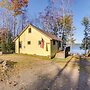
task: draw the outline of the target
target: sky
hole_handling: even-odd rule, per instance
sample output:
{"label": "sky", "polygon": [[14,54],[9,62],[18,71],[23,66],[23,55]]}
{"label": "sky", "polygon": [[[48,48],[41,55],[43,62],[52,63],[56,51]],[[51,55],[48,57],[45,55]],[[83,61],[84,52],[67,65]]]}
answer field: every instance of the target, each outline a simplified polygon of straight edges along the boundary
{"label": "sky", "polygon": [[[77,40],[74,42],[78,43],[82,43],[81,42],[83,38],[83,32],[84,28],[81,24],[82,19],[84,16],[88,16],[90,19],[90,0],[73,0],[72,5],[71,3],[70,9],[72,10],[73,14],[73,24],[76,28],[76,30],[74,32],[74,38]],[[33,18],[37,17],[38,13],[43,11],[48,4],[48,0],[29,0],[29,5],[28,9],[29,13],[28,12],[29,18]]]}

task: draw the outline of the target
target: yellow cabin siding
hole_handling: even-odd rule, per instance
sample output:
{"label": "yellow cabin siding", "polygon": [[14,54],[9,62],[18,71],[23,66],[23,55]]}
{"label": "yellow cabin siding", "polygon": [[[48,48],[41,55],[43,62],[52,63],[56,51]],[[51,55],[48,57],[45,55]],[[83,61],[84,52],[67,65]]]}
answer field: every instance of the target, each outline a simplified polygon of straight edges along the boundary
{"label": "yellow cabin siding", "polygon": [[18,38],[15,42],[15,52],[18,53],[19,53],[19,47],[18,49],[19,45],[19,40]]}
{"label": "yellow cabin siding", "polygon": [[[29,30],[30,26],[21,34],[23,35],[19,35],[21,36],[15,41],[15,46],[16,44],[15,49],[16,53],[19,53],[18,51],[19,51],[18,49],[19,45],[18,47],[19,43],[19,40],[22,41],[22,48],[20,48],[20,52],[21,53],[26,54],[33,54],[45,56],[51,56],[51,51],[50,38],[49,38],[41,33],[37,30],[35,30],[37,29],[31,26],[31,33],[28,33],[28,28]],[[41,48],[39,44],[38,46],[38,41],[42,39],[43,37],[44,43],[44,48]],[[48,51],[46,51],[46,43],[48,43]],[[31,41],[31,43],[29,46],[28,43],[26,42]]]}

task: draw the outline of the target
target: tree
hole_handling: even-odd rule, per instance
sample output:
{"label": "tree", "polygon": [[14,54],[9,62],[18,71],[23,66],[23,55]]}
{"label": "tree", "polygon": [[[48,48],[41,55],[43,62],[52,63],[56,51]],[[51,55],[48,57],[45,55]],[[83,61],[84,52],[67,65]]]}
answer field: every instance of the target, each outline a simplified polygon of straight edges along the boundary
{"label": "tree", "polygon": [[1,49],[4,54],[6,51],[6,43],[7,42],[3,41],[1,43]]}
{"label": "tree", "polygon": [[46,7],[44,11],[40,13],[38,19],[39,19],[41,24],[42,24],[42,28],[46,31],[51,32],[55,34],[56,34],[56,28],[57,28],[55,24],[56,19],[57,17],[56,12],[57,14],[57,10],[55,10],[56,8],[55,9],[54,4],[55,3],[49,2],[49,6]]}
{"label": "tree", "polygon": [[21,29],[23,30],[23,29],[26,25],[28,21],[27,16],[26,12],[27,14],[27,6],[29,5],[25,5],[23,8],[23,12],[24,11],[21,15],[21,20],[22,24],[21,28],[22,27]]}
{"label": "tree", "polygon": [[57,7],[55,6],[56,2],[55,0],[49,0],[49,4],[44,10],[44,11],[40,13],[38,19],[37,18],[34,20],[37,20],[39,24],[37,25],[39,26],[43,29],[48,32],[50,32],[59,37],[61,37],[63,42],[62,47],[67,43],[65,42],[68,42],[69,38],[68,40],[68,36],[70,39],[73,35],[73,29],[74,31],[73,26],[73,18],[72,13],[70,13],[68,6],[70,3],[67,3],[71,0],[58,0],[60,3],[60,7]]}
{"label": "tree", "polygon": [[26,7],[28,3],[28,0],[3,0],[1,1],[0,2],[0,6],[5,8],[7,10],[7,14],[9,14],[13,16],[14,18],[14,37],[18,31],[16,31],[17,27],[16,29],[17,25],[17,20],[20,20],[15,17],[24,13],[24,9],[23,11],[25,5]]}
{"label": "tree", "polygon": [[63,47],[69,44],[70,46],[70,43],[74,42],[75,40],[73,37],[74,33],[73,35],[73,32],[75,29],[73,25],[73,17],[71,9],[70,11],[70,6],[73,0],[58,0],[60,3],[60,8],[62,17],[61,20],[62,24],[61,22],[62,25],[61,30],[61,36],[63,43],[62,42],[62,47]]}
{"label": "tree", "polygon": [[0,31],[0,44],[1,48],[0,46],[2,52],[4,53],[9,52],[14,52],[14,45],[13,40],[12,33],[5,28],[1,28]]}
{"label": "tree", "polygon": [[[81,48],[80,46],[81,49],[86,50],[87,50],[90,49],[90,38],[87,37],[85,40],[85,37],[82,41]],[[85,55],[86,53],[86,51],[85,51]]]}
{"label": "tree", "polygon": [[70,44],[68,43],[72,41],[70,40],[74,40],[73,35],[74,35],[73,32],[75,30],[73,26],[73,22],[72,15],[70,15],[66,14],[66,15],[61,17],[61,20],[58,21],[62,23],[60,23],[61,25],[61,30],[60,30],[63,43],[61,43],[65,46],[66,44]]}
{"label": "tree", "polygon": [[6,44],[7,48],[7,52],[14,52],[14,44],[12,34],[9,30],[8,32],[7,37],[7,46]]}
{"label": "tree", "polygon": [[8,12],[15,16],[23,13],[23,9],[22,9],[26,4],[27,6],[28,0],[3,0],[1,1],[0,2],[0,6],[6,8],[7,9],[7,13]]}
{"label": "tree", "polygon": [[90,26],[89,18],[87,17],[83,17],[82,24],[84,27],[84,37],[82,41],[81,47],[80,48],[85,50],[85,55],[87,51],[88,48],[89,50],[90,47],[90,38],[89,33],[90,35],[90,30],[89,26]]}
{"label": "tree", "polygon": [[1,34],[1,49],[4,54],[7,50],[6,45],[6,40],[7,30],[3,28],[2,27]]}

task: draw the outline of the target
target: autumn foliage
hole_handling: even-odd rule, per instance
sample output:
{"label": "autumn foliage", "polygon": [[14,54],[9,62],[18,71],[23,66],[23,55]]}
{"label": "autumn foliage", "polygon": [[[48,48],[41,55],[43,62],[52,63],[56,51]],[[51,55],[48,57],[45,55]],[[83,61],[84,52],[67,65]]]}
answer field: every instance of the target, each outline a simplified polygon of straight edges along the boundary
{"label": "autumn foliage", "polygon": [[5,7],[8,11],[12,11],[13,12],[12,15],[16,15],[24,13],[23,12],[22,7],[23,7],[28,4],[28,0],[2,0],[1,2],[0,0],[0,5],[1,7]]}

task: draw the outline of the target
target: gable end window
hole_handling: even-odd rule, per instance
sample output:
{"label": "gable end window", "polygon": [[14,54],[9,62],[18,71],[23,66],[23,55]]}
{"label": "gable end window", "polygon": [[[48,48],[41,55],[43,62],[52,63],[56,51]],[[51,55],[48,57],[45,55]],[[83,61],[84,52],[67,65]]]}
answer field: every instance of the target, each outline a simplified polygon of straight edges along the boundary
{"label": "gable end window", "polygon": [[28,33],[31,33],[31,28],[29,28],[28,31]]}
{"label": "gable end window", "polygon": [[28,43],[29,46],[31,43],[31,41],[26,42]]}

